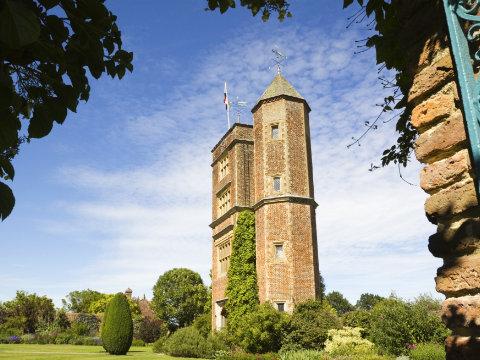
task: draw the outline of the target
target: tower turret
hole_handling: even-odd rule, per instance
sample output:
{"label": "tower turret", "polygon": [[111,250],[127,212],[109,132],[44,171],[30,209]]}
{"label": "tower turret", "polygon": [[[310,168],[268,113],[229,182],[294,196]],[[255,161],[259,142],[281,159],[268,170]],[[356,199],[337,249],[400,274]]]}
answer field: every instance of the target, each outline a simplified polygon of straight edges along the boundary
{"label": "tower turret", "polygon": [[262,95],[252,110],[253,115],[254,159],[254,208],[256,219],[256,248],[259,297],[261,302],[269,301],[275,303],[279,310],[292,311],[295,304],[318,296],[319,286],[319,278],[315,213],[316,204],[314,197],[309,121],[310,108],[306,101],[282,75],[278,74]]}

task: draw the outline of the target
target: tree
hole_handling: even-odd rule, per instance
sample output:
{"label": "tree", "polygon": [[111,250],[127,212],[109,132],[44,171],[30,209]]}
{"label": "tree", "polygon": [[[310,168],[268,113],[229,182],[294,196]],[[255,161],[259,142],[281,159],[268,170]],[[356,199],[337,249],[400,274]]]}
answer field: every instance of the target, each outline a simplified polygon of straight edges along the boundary
{"label": "tree", "polygon": [[199,274],[189,269],[183,268],[176,268],[166,272],[160,276],[153,289],[153,293],[152,306],[158,317],[166,322],[170,330],[175,330],[180,327],[190,325],[196,316],[201,315],[205,309],[205,304],[208,300],[207,290]]}
{"label": "tree", "polygon": [[247,210],[240,213],[235,227],[230,262],[230,266],[228,270],[228,282],[225,294],[227,298],[226,307],[228,322],[228,326],[235,328],[240,320],[249,312],[253,311],[259,302],[258,295],[256,269],[255,220],[255,214],[251,211]]}
{"label": "tree", "polygon": [[[268,20],[272,12],[278,13],[278,19],[282,20],[286,17],[290,17],[293,15],[288,11],[290,4],[285,0],[240,0],[240,5],[250,10],[253,16],[257,15],[258,13],[262,13],[262,20]],[[236,7],[236,0],[208,0],[208,9],[212,11],[218,8],[221,13],[225,13],[228,9]]]}
{"label": "tree", "polygon": [[[105,312],[108,305],[111,300],[115,295],[113,294],[100,294],[103,295],[96,300],[91,302],[88,307],[87,313],[92,314],[100,314]],[[137,301],[133,299],[127,299],[129,304],[132,316],[137,316],[141,314],[139,306]]]}
{"label": "tree", "polygon": [[328,302],[338,313],[338,314],[342,315],[350,311],[354,310],[354,307],[350,303],[341,293],[337,291],[334,291],[328,294],[327,294],[325,298]]}
{"label": "tree", "polygon": [[89,313],[90,307],[92,304],[105,298],[105,294],[93,290],[87,289],[86,290],[74,291],[70,292],[66,297],[68,299],[62,299],[63,306],[68,310],[73,312],[82,313]]}
{"label": "tree", "polygon": [[[121,34],[116,23],[116,17],[104,6],[104,0],[0,0],[0,174],[0,180],[14,180],[15,174],[12,159],[18,154],[21,143],[36,138],[42,138],[50,133],[54,123],[63,124],[69,110],[75,113],[79,100],[87,101],[89,97],[90,87],[87,75],[87,69],[96,80],[106,73],[112,77],[122,78],[127,70],[132,71],[133,54],[122,49]],[[0,181],[0,220],[5,219],[12,211],[15,201],[12,191],[4,182]],[[22,124],[28,124],[28,129],[22,129]]]}
{"label": "tree", "polygon": [[355,306],[357,309],[362,310],[371,310],[376,304],[377,303],[383,300],[384,300],[384,298],[378,295],[367,293],[363,293],[360,297]]}
{"label": "tree", "polygon": [[46,323],[48,324],[53,322],[55,317],[55,310],[53,301],[45,296],[39,296],[36,294],[29,294],[23,291],[17,291],[16,296],[13,300],[4,303],[4,309],[7,318],[14,319],[12,318],[20,319],[23,326],[23,333],[34,333],[40,323]]}
{"label": "tree", "polygon": [[107,307],[101,329],[101,335],[103,347],[109,354],[118,355],[124,355],[127,353],[131,346],[133,338],[133,323],[132,316],[130,312],[130,308],[126,296],[122,293],[118,293],[112,298]]}

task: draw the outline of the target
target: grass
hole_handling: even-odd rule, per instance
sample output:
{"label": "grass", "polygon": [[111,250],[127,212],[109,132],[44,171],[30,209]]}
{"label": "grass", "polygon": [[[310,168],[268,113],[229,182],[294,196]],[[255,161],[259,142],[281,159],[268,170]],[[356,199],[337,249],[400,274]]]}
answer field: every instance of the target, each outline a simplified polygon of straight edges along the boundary
{"label": "grass", "polygon": [[112,356],[106,353],[101,346],[60,345],[47,345],[25,344],[0,344],[0,360],[6,359],[13,360],[77,360],[84,359],[88,360],[105,359],[112,359],[153,360],[181,360],[186,358],[175,358],[165,355],[155,354],[150,347],[132,347],[127,355],[123,356]]}

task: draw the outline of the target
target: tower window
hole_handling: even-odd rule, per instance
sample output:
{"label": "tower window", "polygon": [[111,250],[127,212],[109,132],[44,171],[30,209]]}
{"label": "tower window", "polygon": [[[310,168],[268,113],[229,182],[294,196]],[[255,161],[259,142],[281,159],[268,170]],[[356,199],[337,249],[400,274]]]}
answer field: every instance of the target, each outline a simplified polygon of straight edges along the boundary
{"label": "tower window", "polygon": [[278,302],[276,303],[277,307],[277,310],[280,312],[284,312],[285,310],[285,303],[283,302]]}
{"label": "tower window", "polygon": [[219,180],[223,179],[229,172],[229,169],[228,156],[226,156],[220,160],[219,165],[220,170],[219,173]]}
{"label": "tower window", "polygon": [[277,125],[272,125],[271,128],[271,135],[272,139],[279,139],[280,135],[279,137],[279,126]]}
{"label": "tower window", "polygon": [[220,195],[218,197],[218,206],[219,214],[220,216],[226,213],[230,208],[230,190],[228,189]]}
{"label": "tower window", "polygon": [[273,185],[274,191],[278,191],[277,192],[281,190],[281,178],[279,177],[274,177],[273,180]]}
{"label": "tower window", "polygon": [[218,246],[218,253],[219,271],[220,275],[224,275],[227,273],[230,261],[231,251],[231,240],[229,237],[228,241],[225,242]]}
{"label": "tower window", "polygon": [[283,244],[275,244],[275,258],[278,259],[284,259],[285,257]]}

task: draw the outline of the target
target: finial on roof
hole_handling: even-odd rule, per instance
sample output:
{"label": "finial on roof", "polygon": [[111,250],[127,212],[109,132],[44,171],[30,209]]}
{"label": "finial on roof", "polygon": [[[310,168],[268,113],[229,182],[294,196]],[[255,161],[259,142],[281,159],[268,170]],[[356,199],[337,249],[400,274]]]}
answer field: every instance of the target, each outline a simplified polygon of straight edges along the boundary
{"label": "finial on roof", "polygon": [[275,45],[275,46],[272,50],[272,51],[275,55],[274,59],[273,60],[277,69],[277,75],[280,75],[281,73],[281,66],[283,63],[287,58],[282,52],[281,52],[279,47]]}

